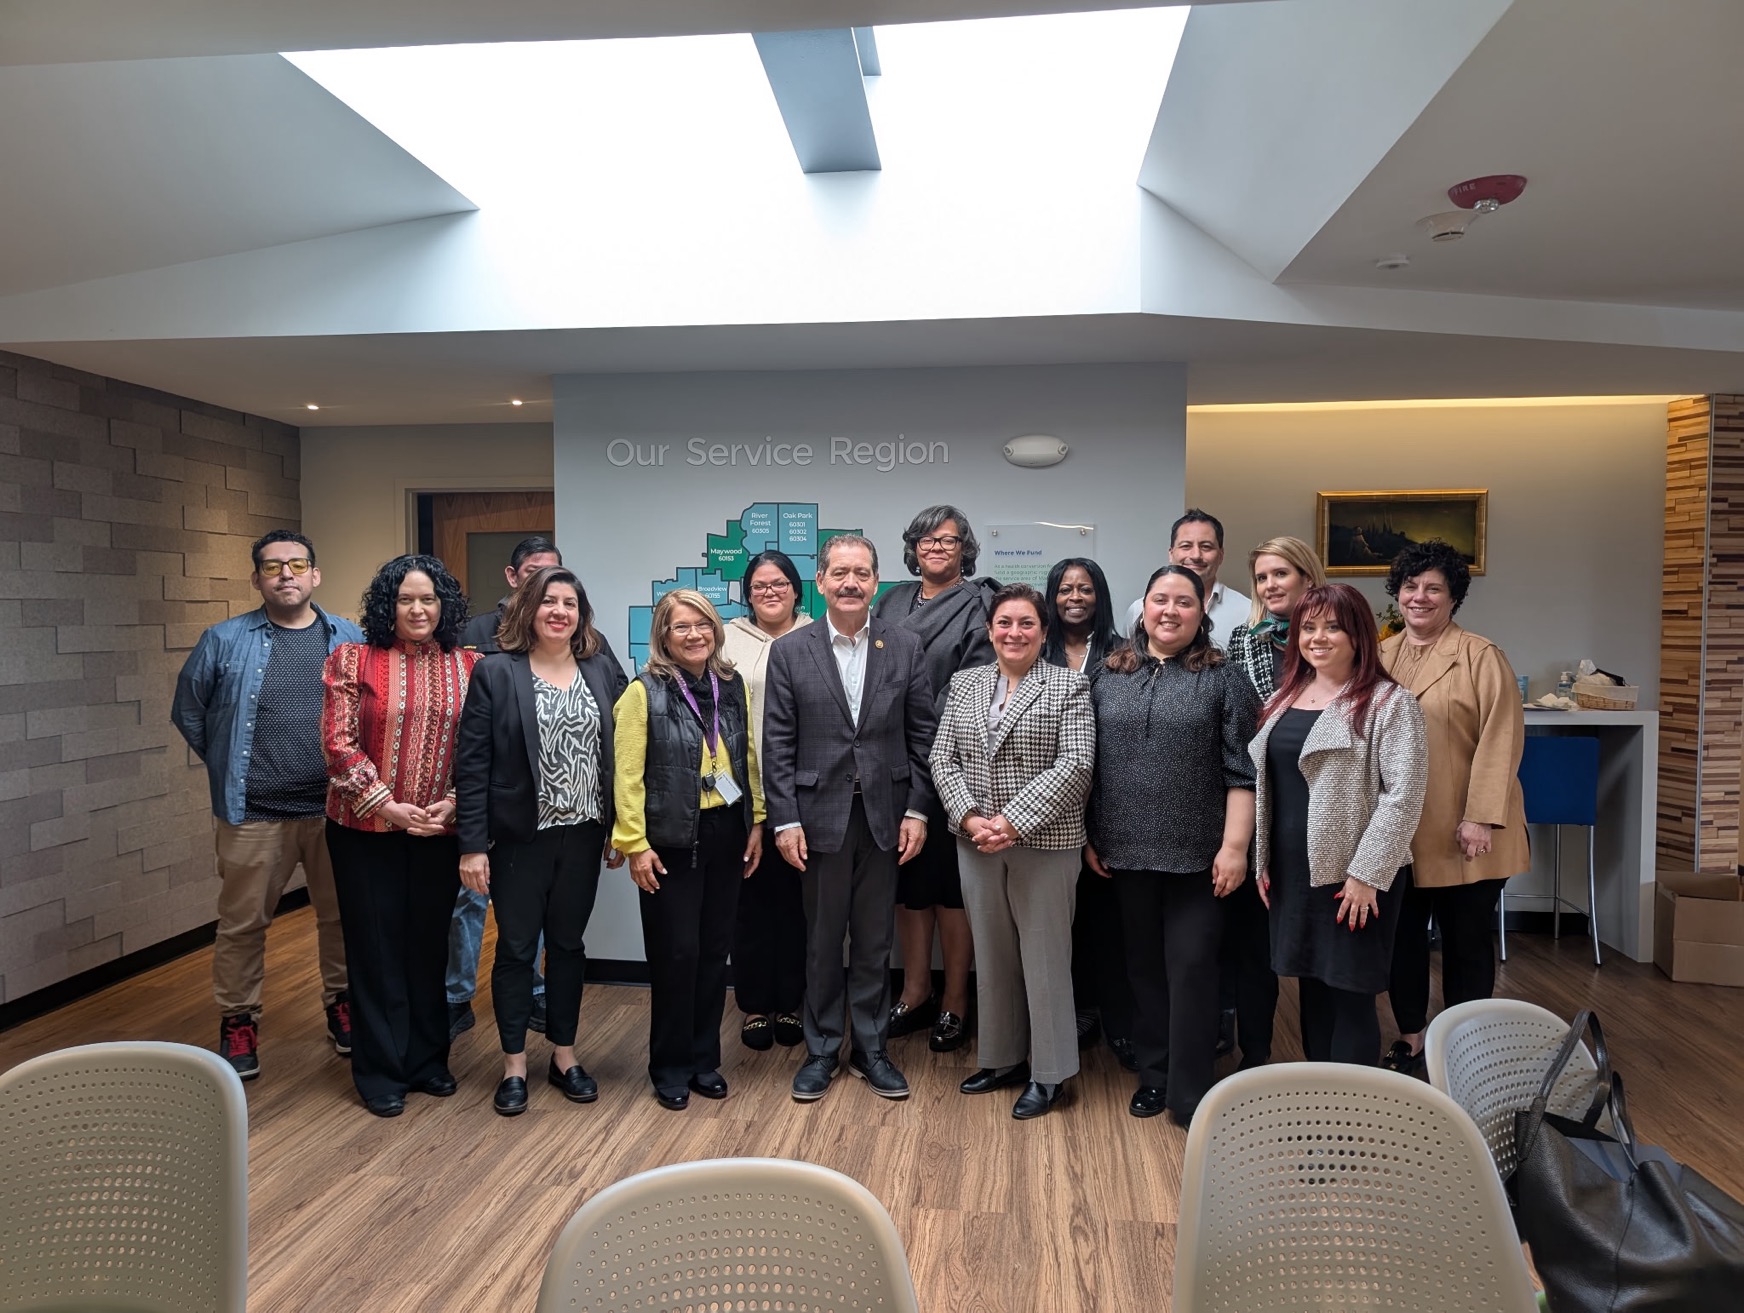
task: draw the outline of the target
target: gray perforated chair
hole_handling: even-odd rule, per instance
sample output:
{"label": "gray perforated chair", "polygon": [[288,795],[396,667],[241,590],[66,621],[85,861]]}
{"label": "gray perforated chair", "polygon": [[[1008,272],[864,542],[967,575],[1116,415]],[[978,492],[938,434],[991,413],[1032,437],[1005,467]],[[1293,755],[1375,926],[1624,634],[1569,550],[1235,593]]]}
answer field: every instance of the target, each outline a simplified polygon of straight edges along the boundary
{"label": "gray perforated chair", "polygon": [[[1447,1094],[1470,1115],[1486,1141],[1500,1177],[1505,1180],[1515,1170],[1514,1116],[1530,1107],[1547,1070],[1567,1034],[1569,1023],[1542,1007],[1519,1000],[1487,999],[1459,1004],[1436,1015],[1425,1034],[1425,1059],[1431,1085]],[[1585,1043],[1578,1046],[1552,1094],[1549,1111],[1578,1118],[1587,1111],[1596,1087],[1597,1067]]]}
{"label": "gray perforated chair", "polygon": [[580,1208],[560,1233],[546,1267],[537,1307],[538,1313],[697,1309],[728,1313],[756,1309],[804,1309],[819,1313],[919,1313],[903,1245],[885,1209],[865,1187],[841,1173],[813,1164],[782,1159],[740,1158],[681,1163],[644,1172],[603,1189]]}
{"label": "gray perforated chair", "polygon": [[1380,1069],[1325,1063],[1277,1064],[1237,1073],[1216,1085],[1197,1110],[1187,1136],[1173,1289],[1175,1313],[1302,1313],[1304,1309],[1410,1310],[1414,1313],[1534,1313],[1536,1297],[1500,1180],[1473,1122],[1445,1095],[1415,1079]]}
{"label": "gray perforated chair", "polygon": [[247,1109],[240,1080],[227,1063],[209,1051],[176,1044],[137,1042],[86,1045],[36,1057],[0,1075],[0,1313],[42,1310],[117,1313],[242,1313],[247,1297]]}

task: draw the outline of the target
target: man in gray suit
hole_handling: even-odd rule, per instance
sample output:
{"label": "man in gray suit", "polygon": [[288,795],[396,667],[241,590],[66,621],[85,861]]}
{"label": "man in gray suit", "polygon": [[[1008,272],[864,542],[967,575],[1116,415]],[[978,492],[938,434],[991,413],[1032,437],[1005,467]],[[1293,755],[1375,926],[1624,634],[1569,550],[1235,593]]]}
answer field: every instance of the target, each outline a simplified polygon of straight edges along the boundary
{"label": "man in gray suit", "polygon": [[[920,644],[908,630],[870,619],[869,608],[878,586],[876,548],[860,535],[838,535],[822,545],[816,583],[827,604],[826,622],[793,630],[771,646],[765,700],[764,740],[759,751],[768,814],[782,858],[800,871],[808,926],[805,1031],[809,1056],[792,1083],[795,1101],[821,1099],[837,1071],[846,1009],[853,1038],[849,1068],[883,1098],[907,1098],[909,1085],[885,1053],[890,1003],[888,965],[894,930],[897,867],[920,852],[926,837],[926,809],[934,794],[927,757],[937,725],[933,695]],[[845,989],[841,962],[844,936],[851,944]]]}

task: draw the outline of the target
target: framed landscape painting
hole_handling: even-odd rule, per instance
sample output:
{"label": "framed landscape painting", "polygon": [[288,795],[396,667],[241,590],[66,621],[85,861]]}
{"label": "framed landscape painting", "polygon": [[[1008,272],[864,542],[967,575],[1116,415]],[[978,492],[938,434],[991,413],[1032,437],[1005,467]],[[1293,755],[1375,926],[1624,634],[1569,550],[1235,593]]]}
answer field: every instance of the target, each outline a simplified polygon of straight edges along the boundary
{"label": "framed landscape painting", "polygon": [[1318,549],[1329,577],[1385,576],[1395,556],[1408,546],[1437,538],[1449,544],[1465,557],[1474,575],[1485,574],[1487,523],[1487,489],[1445,489],[1416,491],[1323,491],[1318,494]]}

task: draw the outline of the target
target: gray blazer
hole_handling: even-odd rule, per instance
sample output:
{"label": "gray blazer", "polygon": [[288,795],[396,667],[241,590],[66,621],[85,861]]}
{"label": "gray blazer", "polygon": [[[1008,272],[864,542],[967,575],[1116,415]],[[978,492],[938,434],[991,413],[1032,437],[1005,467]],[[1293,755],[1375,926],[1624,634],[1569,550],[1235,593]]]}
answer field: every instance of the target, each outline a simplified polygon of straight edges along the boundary
{"label": "gray blazer", "polygon": [[[1308,843],[1311,886],[1335,885],[1352,876],[1383,891],[1389,889],[1399,869],[1410,862],[1411,844],[1422,809],[1427,779],[1427,744],[1424,716],[1415,698],[1401,686],[1382,686],[1371,701],[1361,734],[1354,731],[1337,698],[1317,720],[1303,746],[1298,763],[1309,788]],[[1256,767],[1255,870],[1265,871],[1269,858],[1271,816],[1266,751],[1270,735],[1282,714],[1281,710],[1266,720],[1248,747]]]}
{"label": "gray blazer", "polygon": [[1084,810],[1095,765],[1095,724],[1088,683],[1080,673],[1038,661],[1011,693],[997,730],[988,732],[988,715],[998,677],[997,664],[972,668],[955,674],[930,757],[933,778],[953,833],[962,834],[961,821],[972,810],[985,817],[1003,815],[1018,832],[1023,847],[1048,850],[1074,849],[1085,844]]}
{"label": "gray blazer", "polygon": [[854,722],[831,648],[829,625],[823,621],[790,631],[771,645],[764,702],[764,739],[760,751],[768,823],[773,827],[802,823],[808,848],[823,853],[839,852],[844,843],[857,781],[871,835],[880,849],[895,849],[905,811],[924,812],[935,799],[926,756],[936,729],[933,695],[919,641],[906,630],[879,620],[869,620],[867,661],[859,721]]}

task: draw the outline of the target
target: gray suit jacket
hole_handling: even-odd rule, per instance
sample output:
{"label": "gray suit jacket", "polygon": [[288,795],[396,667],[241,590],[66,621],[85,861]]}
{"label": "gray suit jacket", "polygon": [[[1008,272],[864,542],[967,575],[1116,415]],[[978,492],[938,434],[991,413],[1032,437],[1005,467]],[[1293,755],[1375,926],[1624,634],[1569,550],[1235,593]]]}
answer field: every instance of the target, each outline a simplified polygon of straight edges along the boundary
{"label": "gray suit jacket", "polygon": [[896,847],[905,811],[923,812],[935,800],[927,757],[936,729],[933,694],[919,641],[905,629],[872,619],[859,723],[850,719],[847,697],[830,646],[830,625],[820,622],[790,631],[771,646],[764,703],[764,739],[760,747],[768,821],[773,826],[802,823],[808,849],[830,854],[843,848],[857,779],[869,828],[876,845],[887,850]]}

